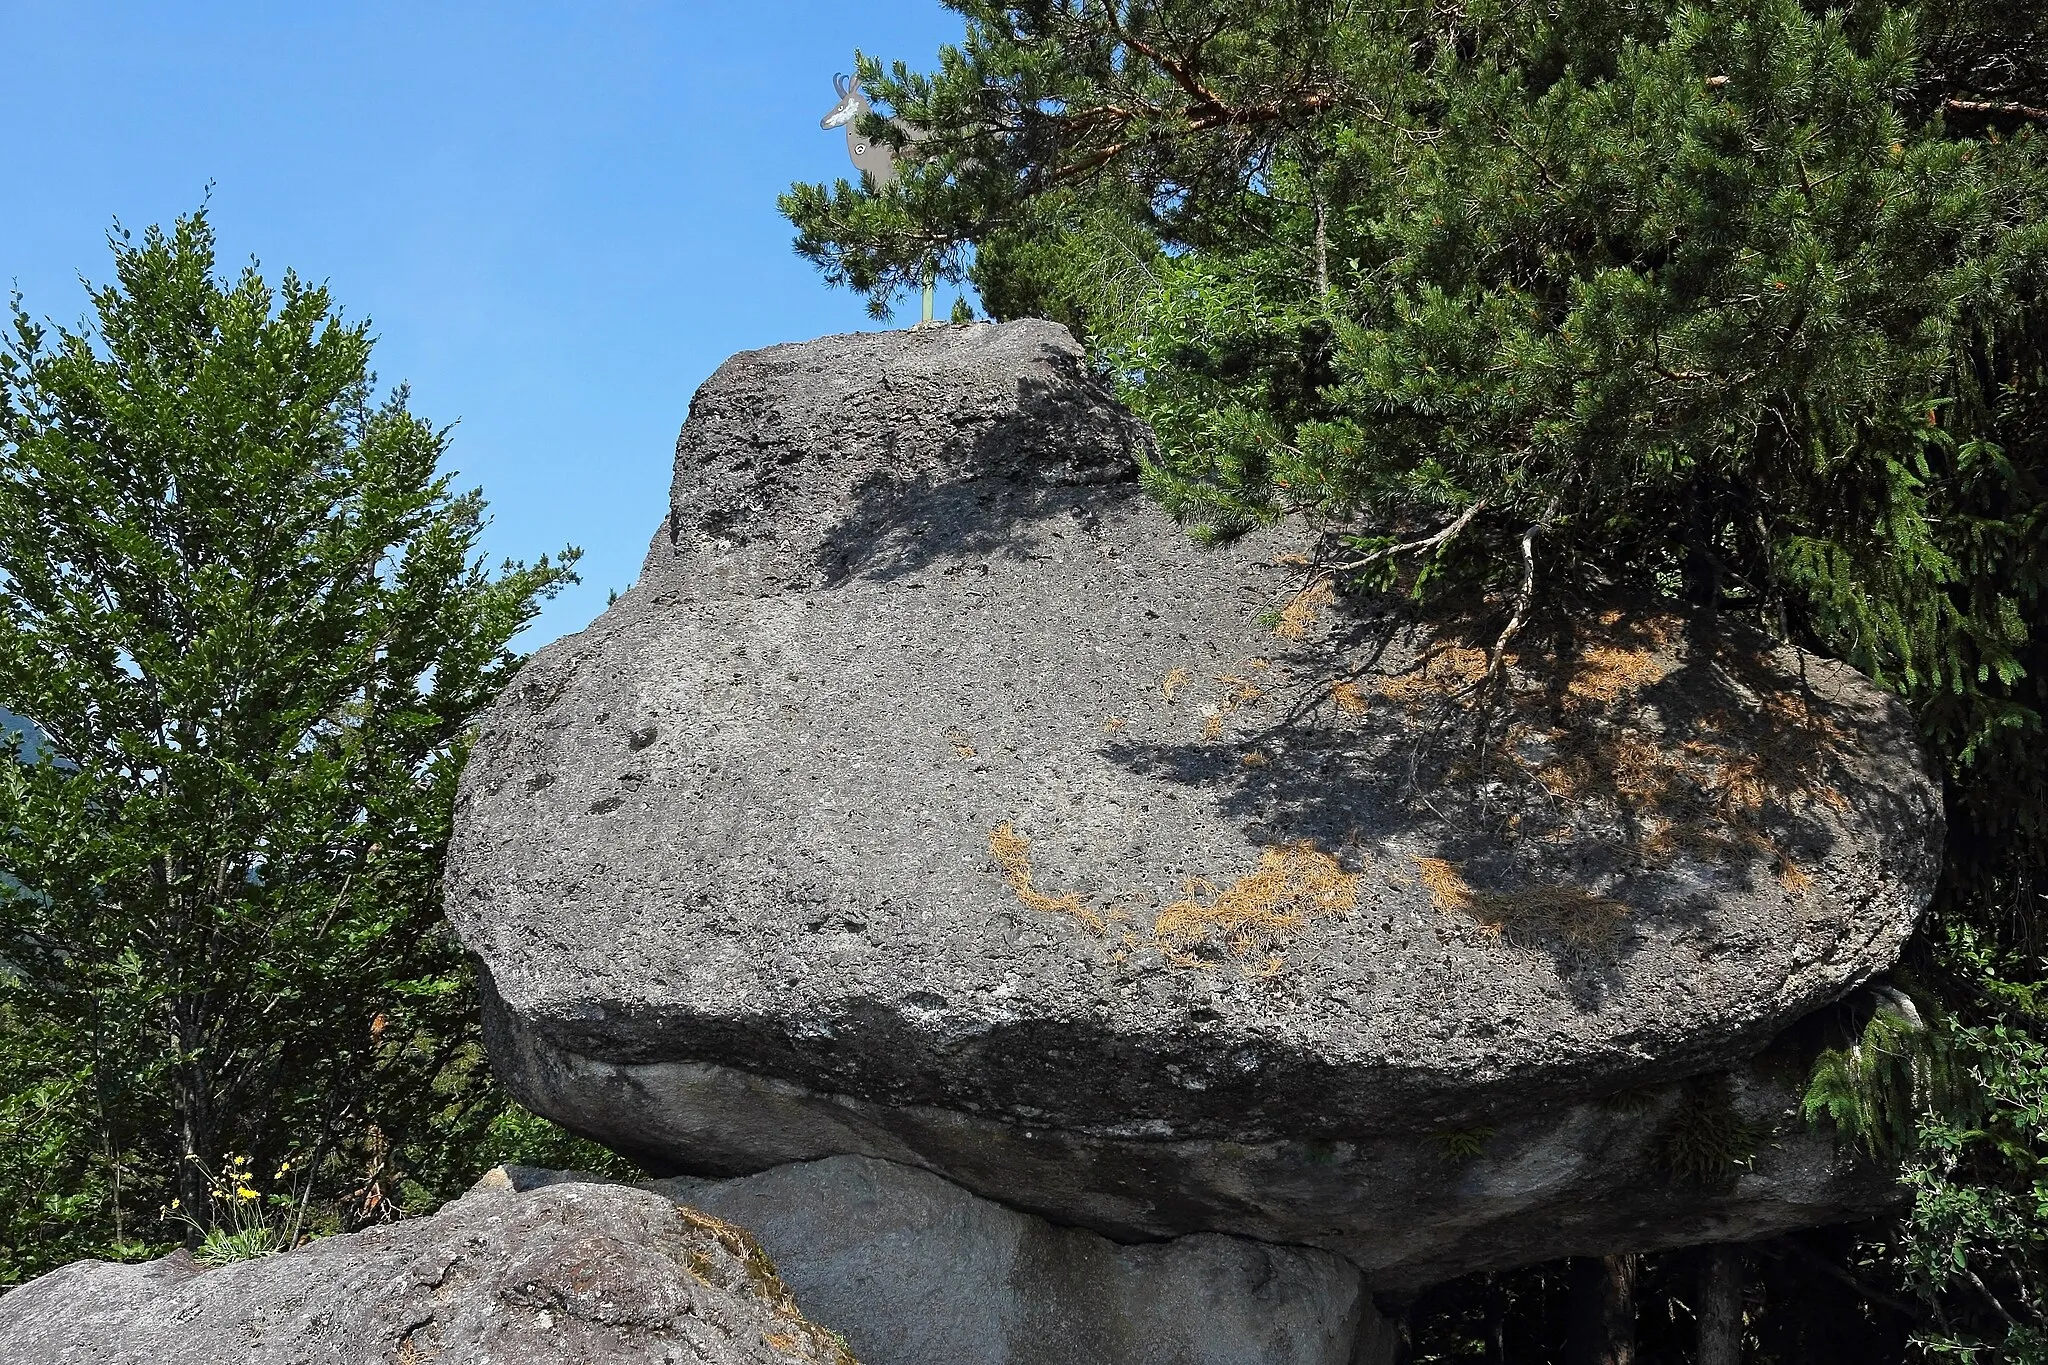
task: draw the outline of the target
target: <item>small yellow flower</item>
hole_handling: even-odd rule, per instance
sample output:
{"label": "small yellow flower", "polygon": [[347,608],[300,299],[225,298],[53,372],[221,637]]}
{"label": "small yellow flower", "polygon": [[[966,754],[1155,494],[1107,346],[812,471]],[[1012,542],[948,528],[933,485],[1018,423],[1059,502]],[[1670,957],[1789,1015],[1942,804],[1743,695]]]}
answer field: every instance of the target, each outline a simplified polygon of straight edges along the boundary
{"label": "small yellow flower", "polygon": [[290,1171],[292,1167],[291,1162],[287,1161],[280,1165],[277,1172],[277,1177],[280,1178]]}
{"label": "small yellow flower", "polygon": [[257,1197],[257,1193],[254,1189],[243,1187],[236,1191],[238,1197],[241,1201],[246,1202],[253,1200]]}
{"label": "small yellow flower", "polygon": [[170,1203],[169,1207],[174,1210],[179,1209],[181,1206],[180,1199],[174,1198]]}

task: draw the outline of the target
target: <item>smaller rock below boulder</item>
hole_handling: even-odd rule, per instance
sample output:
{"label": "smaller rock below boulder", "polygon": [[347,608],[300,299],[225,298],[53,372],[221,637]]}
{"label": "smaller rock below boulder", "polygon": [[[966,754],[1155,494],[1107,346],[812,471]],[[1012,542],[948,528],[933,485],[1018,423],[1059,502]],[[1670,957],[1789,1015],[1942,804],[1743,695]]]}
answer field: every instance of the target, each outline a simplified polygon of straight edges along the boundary
{"label": "smaller rock below boulder", "polygon": [[454,1365],[690,1362],[694,1365],[854,1365],[839,1339],[802,1316],[758,1245],[738,1228],[644,1190],[575,1182],[522,1193],[498,1175],[433,1216],[315,1242],[289,1253],[205,1270],[180,1253],[141,1266],[78,1261],[0,1297],[0,1359],[15,1365],[60,1364],[133,1365],[351,1365],[400,1361]]}
{"label": "smaller rock below boulder", "polygon": [[[727,1180],[675,1178],[646,1186],[750,1230],[806,1307],[831,1322],[866,1365],[1346,1365],[1362,1335],[1377,1340],[1380,1323],[1355,1267],[1327,1252],[1209,1233],[1129,1247],[1082,1230],[1061,1227],[970,1193],[931,1173],[870,1157],[840,1156]],[[520,1189],[578,1177],[511,1167],[504,1174]]]}

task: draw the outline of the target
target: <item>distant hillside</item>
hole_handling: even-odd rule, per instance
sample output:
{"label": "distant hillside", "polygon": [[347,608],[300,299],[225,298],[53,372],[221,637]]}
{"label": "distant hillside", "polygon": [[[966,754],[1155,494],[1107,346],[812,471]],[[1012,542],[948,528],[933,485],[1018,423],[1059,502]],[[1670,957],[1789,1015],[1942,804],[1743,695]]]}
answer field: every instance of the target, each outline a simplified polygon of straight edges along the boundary
{"label": "distant hillside", "polygon": [[42,748],[43,740],[40,732],[32,722],[0,707],[0,741],[17,734],[25,736],[22,746],[22,755],[31,760],[38,756]]}

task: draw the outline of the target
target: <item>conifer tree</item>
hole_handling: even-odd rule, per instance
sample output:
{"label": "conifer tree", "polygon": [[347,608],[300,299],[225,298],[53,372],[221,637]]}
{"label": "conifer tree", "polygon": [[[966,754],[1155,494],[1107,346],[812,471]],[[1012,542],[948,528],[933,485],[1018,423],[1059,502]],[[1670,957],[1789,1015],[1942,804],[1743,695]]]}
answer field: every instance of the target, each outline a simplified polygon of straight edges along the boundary
{"label": "conifer tree", "polygon": [[928,73],[862,59],[861,79],[881,109],[925,131],[893,187],[796,185],[781,203],[827,280],[885,300],[931,271],[975,283],[992,314],[1066,320],[1162,440],[1147,483],[1171,512],[1211,537],[1298,515],[1325,532],[1325,563],[1353,588],[1483,596],[1503,628],[1618,590],[1745,616],[1780,636],[1847,660],[1909,700],[1948,780],[1948,874],[1911,963],[1947,1086],[1920,1086],[1907,1119],[1872,1096],[1898,1079],[1829,1060],[1813,1112],[1863,1142],[1856,1116],[1879,1114],[1916,1203],[1895,1234],[1866,1249],[1923,1298],[1926,1341],[2043,1359],[2048,1243],[2040,1165],[2048,1156],[2048,1027],[2039,912],[2048,881],[2048,402],[2048,13],[1995,1],[1800,0],[1455,0],[1428,6],[1319,0],[955,0],[967,33]]}

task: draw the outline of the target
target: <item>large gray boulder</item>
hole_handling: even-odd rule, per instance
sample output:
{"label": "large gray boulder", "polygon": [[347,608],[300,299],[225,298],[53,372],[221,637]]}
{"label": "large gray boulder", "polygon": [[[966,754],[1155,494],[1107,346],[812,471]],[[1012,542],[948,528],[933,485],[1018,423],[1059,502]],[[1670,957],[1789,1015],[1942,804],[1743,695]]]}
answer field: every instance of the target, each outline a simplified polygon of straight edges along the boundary
{"label": "large gray boulder", "polygon": [[[925,1171],[868,1158],[844,1156],[784,1166],[735,1180],[669,1179],[644,1186],[747,1229],[771,1257],[782,1280],[810,1312],[829,1322],[865,1365],[1350,1365],[1362,1338],[1368,1352],[1392,1330],[1366,1297],[1358,1270],[1333,1254],[1208,1234],[1124,1247],[1085,1231],[1059,1227],[975,1196]],[[512,1167],[506,1175],[518,1188],[535,1188],[575,1176]]]}
{"label": "large gray boulder", "polygon": [[16,1365],[381,1365],[391,1362],[658,1365],[855,1365],[839,1338],[803,1317],[756,1242],[735,1227],[647,1191],[602,1184],[566,1184],[519,1194],[502,1177],[429,1217],[312,1243],[287,1253],[205,1270],[181,1252],[143,1265],[77,1261],[0,1297],[0,1360]]}
{"label": "large gray boulder", "polygon": [[699,391],[679,442],[670,508],[638,584],[589,629],[540,651],[489,714],[465,778],[447,881],[449,915],[486,970],[493,1061],[524,1101],[578,1130],[677,1169],[721,1175],[846,1152],[926,1166],[994,1198],[1121,1238],[1217,1231],[1343,1247],[1389,1283],[1557,1254],[1829,1221],[1883,1198],[1793,1126],[1740,1174],[1694,1191],[1655,1159],[1688,1076],[1737,1069],[1727,1102],[1782,1117],[1796,1078],[1749,1060],[1790,1025],[1892,963],[1936,876],[1940,806],[1901,708],[1849,670],[1712,622],[1616,603],[1585,605],[1518,654],[1483,752],[1473,700],[1497,617],[1428,620],[1311,591],[1285,532],[1201,550],[1136,487],[1143,431],[1084,375],[1073,340],[1048,323],[829,338],[735,357]]}

